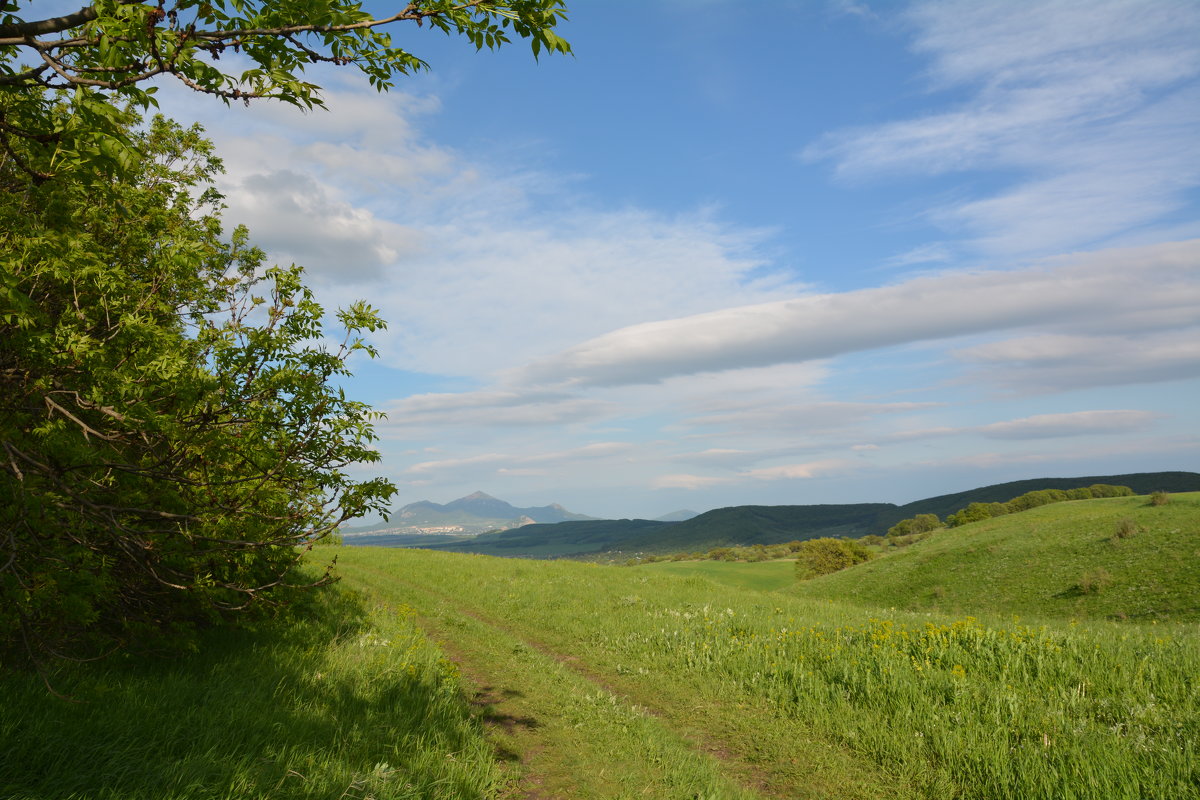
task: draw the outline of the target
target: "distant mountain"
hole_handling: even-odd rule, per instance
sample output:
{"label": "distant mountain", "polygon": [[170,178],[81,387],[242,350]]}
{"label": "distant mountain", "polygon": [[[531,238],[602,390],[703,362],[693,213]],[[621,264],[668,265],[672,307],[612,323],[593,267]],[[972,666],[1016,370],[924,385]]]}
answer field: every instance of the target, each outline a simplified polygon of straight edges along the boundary
{"label": "distant mountain", "polygon": [[[925,512],[943,517],[973,502],[1003,502],[1032,490],[1053,488],[1066,489],[1101,483],[1131,487],[1135,493],[1200,491],[1200,474],[1189,472],[1159,472],[1071,478],[1041,478],[987,486],[964,492],[924,499],[900,506],[884,503],[777,506],[739,506],[717,509],[677,522],[661,520],[596,520],[568,513],[559,506],[519,509],[478,492],[442,507],[431,503],[415,503],[400,511],[413,510],[410,519],[429,519],[431,514],[466,514],[469,509],[508,510],[538,524],[491,526],[499,531],[471,538],[451,537],[414,545],[433,549],[521,557],[551,557],[611,552],[634,553],[704,552],[718,546],[770,544],[830,536],[859,537],[870,533],[883,534],[898,521]],[[547,520],[545,515],[570,514],[568,521]],[[387,542],[376,539],[371,544],[409,545],[408,540]]]}
{"label": "distant mountain", "polygon": [[449,535],[475,535],[490,531],[505,530],[535,523],[554,523],[593,519],[585,515],[572,513],[558,504],[536,507],[520,508],[478,491],[443,505],[423,500],[406,505],[392,514],[388,522],[365,527],[342,529],[342,536],[360,537],[369,534],[376,536]]}
{"label": "distant mountain", "polygon": [[[462,511],[481,518],[494,519],[517,519],[525,517],[536,523],[554,523],[575,520],[593,519],[587,516],[570,512],[559,504],[537,507],[519,508],[482,492],[478,491],[438,508],[445,510]],[[433,507],[437,504],[425,504]]]}
{"label": "distant mountain", "polygon": [[698,516],[700,512],[696,512],[689,510],[683,509],[655,518],[655,521],[664,522],[679,522],[688,520]]}

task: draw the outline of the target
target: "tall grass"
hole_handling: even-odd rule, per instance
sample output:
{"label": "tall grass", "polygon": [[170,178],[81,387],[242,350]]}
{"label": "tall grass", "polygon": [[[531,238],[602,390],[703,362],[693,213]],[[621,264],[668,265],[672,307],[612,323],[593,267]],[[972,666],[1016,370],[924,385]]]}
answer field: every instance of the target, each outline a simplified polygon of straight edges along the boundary
{"label": "tall grass", "polygon": [[694,687],[697,696],[743,708],[758,728],[753,737],[763,743],[800,725],[814,738],[850,749],[897,782],[928,798],[1200,798],[1200,643],[1194,626],[1112,624],[1040,626],[879,610],[873,613],[838,604],[735,590],[695,578],[680,579],[638,570],[563,563],[532,563],[409,552],[356,551],[346,561],[351,573],[358,559],[369,559],[374,570],[393,570],[402,580],[427,586],[530,637],[579,658],[649,695],[676,696],[680,687]]}
{"label": "tall grass", "polygon": [[198,800],[236,798],[328,798],[334,800],[401,798],[474,798],[492,796],[503,777],[459,689],[456,668],[426,640],[406,613],[366,607],[344,592],[329,591],[307,614],[247,631],[212,633],[198,654],[179,659],[155,661],[131,659],[88,665],[59,666],[51,677],[55,687],[76,700],[70,703],[49,695],[35,675],[0,670],[0,797],[16,800],[117,800]]}
{"label": "tall grass", "polygon": [[659,610],[649,616],[662,622],[658,630],[627,634],[623,647],[650,668],[714,673],[748,695],[759,696],[785,713],[800,716],[882,764],[927,764],[924,788],[929,796],[1146,798],[1194,796],[1198,790],[1199,703],[1191,678],[1200,662],[1195,641],[1165,636],[1126,635],[1108,642],[1093,634],[1021,626],[986,627],[973,618],[917,624],[907,619],[871,618],[847,624],[750,620],[736,611],[704,608],[695,611]]}

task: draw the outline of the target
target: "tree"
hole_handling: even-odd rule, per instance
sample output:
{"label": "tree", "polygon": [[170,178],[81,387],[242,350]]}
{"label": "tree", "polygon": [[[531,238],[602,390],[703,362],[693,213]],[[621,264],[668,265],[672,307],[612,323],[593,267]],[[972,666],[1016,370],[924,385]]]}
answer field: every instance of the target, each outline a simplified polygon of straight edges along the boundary
{"label": "tree", "polygon": [[[395,76],[426,68],[426,63],[406,49],[393,44],[389,30],[406,23],[464,37],[478,49],[498,47],[510,41],[510,34],[529,40],[535,56],[543,52],[570,53],[570,45],[553,31],[566,12],[563,0],[412,0],[392,15],[377,17],[363,10],[360,0],[177,0],[173,3],[130,0],[94,0],[73,13],[51,18],[22,13],[22,0],[0,2],[0,148],[33,178],[43,179],[77,163],[101,163],[104,168],[127,167],[132,144],[111,110],[127,104],[143,110],[153,104],[153,78],[170,75],[191,89],[230,102],[272,98],[308,108],[321,105],[320,87],[303,79],[306,68],[319,63],[356,67],[379,89],[389,89]],[[69,113],[58,107],[59,92],[69,92]],[[13,147],[15,138],[34,146],[27,149]]]}
{"label": "tree", "polygon": [[912,518],[902,520],[888,529],[888,536],[892,538],[913,534],[920,534],[935,530],[943,526],[941,520],[934,514],[919,514]]}
{"label": "tree", "polygon": [[799,579],[805,579],[827,574],[867,561],[872,557],[870,551],[860,542],[851,539],[841,538],[824,537],[803,541],[797,553],[796,569]]}
{"label": "tree", "polygon": [[361,303],[337,313],[347,337],[339,347],[321,347],[323,311],[303,285],[299,268],[267,268],[262,252],[250,246],[244,228],[224,237],[211,177],[221,167],[198,129],[186,130],[160,119],[143,128],[127,113],[124,133],[146,156],[129,173],[92,186],[65,180],[37,182],[11,158],[0,157],[0,554],[0,649],[22,650],[37,662],[48,655],[93,656],[131,643],[184,642],[200,625],[286,600],[301,551],[351,517],[383,509],[394,488],[382,479],[356,480],[348,472],[353,465],[378,460],[372,424],[378,415],[337,388],[352,352],[374,353],[358,336],[383,325],[373,308]]}
{"label": "tree", "polygon": [[1007,507],[1003,504],[979,502],[974,502],[954,514],[948,516],[946,522],[949,527],[957,527],[1008,513]]}

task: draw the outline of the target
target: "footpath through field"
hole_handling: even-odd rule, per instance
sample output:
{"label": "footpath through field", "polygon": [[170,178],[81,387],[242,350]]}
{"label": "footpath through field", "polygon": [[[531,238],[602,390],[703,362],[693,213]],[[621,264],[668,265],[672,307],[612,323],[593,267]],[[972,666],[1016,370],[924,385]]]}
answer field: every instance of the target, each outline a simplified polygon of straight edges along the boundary
{"label": "footpath through field", "polygon": [[[509,562],[505,575],[482,577],[483,559],[396,550],[344,548],[339,557],[344,580],[385,604],[412,609],[423,626],[460,668],[500,758],[510,763],[512,779],[506,798],[731,798],[904,798],[913,796],[901,781],[889,780],[842,748],[814,739],[802,724],[723,693],[718,684],[706,685],[624,663],[621,655],[596,644],[603,637],[589,635],[585,626],[548,625],[544,614],[513,614],[511,598],[497,595],[504,585],[541,565]],[[545,608],[565,608],[579,600],[563,592],[589,593],[589,587],[577,583],[574,587],[559,586],[536,601]]]}

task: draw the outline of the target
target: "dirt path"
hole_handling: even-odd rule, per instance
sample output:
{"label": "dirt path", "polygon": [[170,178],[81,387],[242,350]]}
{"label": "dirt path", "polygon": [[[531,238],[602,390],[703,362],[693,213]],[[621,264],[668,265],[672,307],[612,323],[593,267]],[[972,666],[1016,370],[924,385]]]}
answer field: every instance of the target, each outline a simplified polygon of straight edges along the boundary
{"label": "dirt path", "polygon": [[[745,800],[796,795],[769,792],[767,776],[727,747],[694,729],[683,730],[651,699],[633,693],[614,676],[599,671],[574,656],[557,651],[445,593],[367,568],[356,568],[353,583],[362,584],[379,598],[416,607],[422,627],[459,667],[473,693],[471,701],[495,745],[498,758],[509,765],[509,783],[501,796],[507,800],[567,798],[689,798]],[[402,586],[404,597],[393,596]]]}

